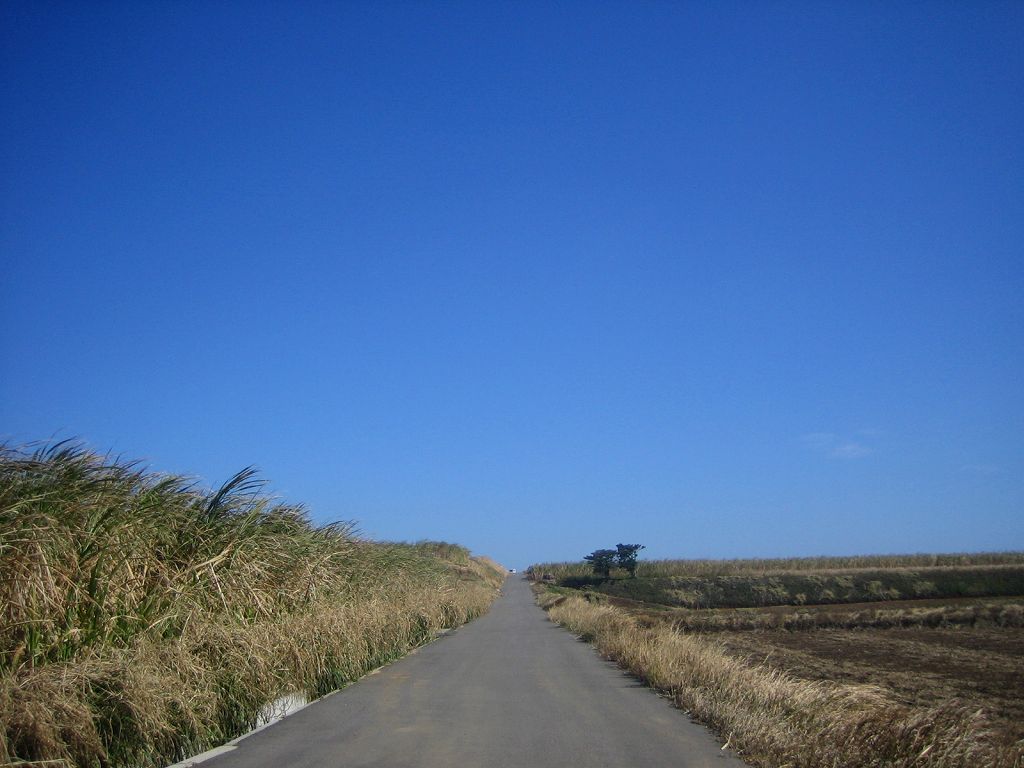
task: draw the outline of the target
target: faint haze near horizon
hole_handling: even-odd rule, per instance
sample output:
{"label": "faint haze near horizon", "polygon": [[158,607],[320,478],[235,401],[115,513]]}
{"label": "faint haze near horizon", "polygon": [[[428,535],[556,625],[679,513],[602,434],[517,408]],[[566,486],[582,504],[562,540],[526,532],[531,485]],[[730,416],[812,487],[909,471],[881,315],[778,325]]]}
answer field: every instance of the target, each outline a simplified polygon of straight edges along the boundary
{"label": "faint haze near horizon", "polygon": [[67,5],[9,2],[0,7],[0,360],[0,438],[13,443],[65,436],[215,485],[251,463],[286,500],[306,503],[317,520],[350,519],[375,538],[456,540],[511,567],[572,558],[618,542],[644,542],[646,557],[734,557],[1024,549],[1024,186],[1023,7],[1020,3],[547,4],[217,3]]}

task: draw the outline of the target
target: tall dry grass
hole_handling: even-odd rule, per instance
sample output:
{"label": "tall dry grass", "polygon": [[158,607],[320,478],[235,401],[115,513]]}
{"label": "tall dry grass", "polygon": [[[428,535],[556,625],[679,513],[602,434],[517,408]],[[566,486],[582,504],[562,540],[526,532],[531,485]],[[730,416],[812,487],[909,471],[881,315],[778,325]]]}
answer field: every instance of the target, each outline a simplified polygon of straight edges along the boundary
{"label": "tall dry grass", "polygon": [[[788,573],[792,572],[898,568],[970,567],[1002,565],[1024,565],[1024,552],[990,552],[984,553],[906,554],[780,558],[639,560],[636,576],[642,578],[693,577]],[[543,563],[530,566],[527,574],[549,574],[556,580],[588,578],[594,574],[589,562],[579,561]]]}
{"label": "tall dry grass", "polygon": [[673,699],[674,703],[717,731],[748,762],[766,768],[875,768],[880,766],[934,768],[1019,768],[1024,762],[1024,749],[1018,744],[1000,743],[983,712],[966,710],[954,704],[929,709],[904,706],[879,688],[800,680],[764,666],[750,666],[724,652],[717,644],[705,637],[679,634],[666,627],[645,628],[625,612],[606,605],[597,605],[577,597],[548,595],[543,597],[551,619],[596,645],[599,651]]}
{"label": "tall dry grass", "polygon": [[283,695],[299,692],[313,698],[342,686],[429,639],[437,630],[458,625],[488,609],[504,570],[470,556],[464,548],[444,543],[382,544],[362,540],[349,524],[313,525],[302,507],[275,502],[251,470],[244,470],[215,492],[201,489],[185,478],[152,474],[136,464],[93,454],[75,444],[61,443],[30,451],[0,447],[0,763],[22,760],[62,760],[78,766],[155,766],[181,758],[249,730],[264,707]]}

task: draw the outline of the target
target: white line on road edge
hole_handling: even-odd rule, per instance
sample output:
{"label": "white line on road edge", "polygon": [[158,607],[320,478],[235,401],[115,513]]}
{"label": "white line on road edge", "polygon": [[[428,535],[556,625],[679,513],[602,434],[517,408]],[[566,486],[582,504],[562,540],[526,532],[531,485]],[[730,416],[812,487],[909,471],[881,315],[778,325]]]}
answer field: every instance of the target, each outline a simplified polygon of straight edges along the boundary
{"label": "white line on road edge", "polygon": [[[234,750],[239,742],[251,735],[264,729],[286,717],[299,711],[312,703],[304,695],[293,693],[282,697],[263,708],[258,716],[258,725],[248,732],[224,744],[166,767],[169,768],[189,768],[222,754]],[[339,691],[335,690],[315,700],[320,701]]]}

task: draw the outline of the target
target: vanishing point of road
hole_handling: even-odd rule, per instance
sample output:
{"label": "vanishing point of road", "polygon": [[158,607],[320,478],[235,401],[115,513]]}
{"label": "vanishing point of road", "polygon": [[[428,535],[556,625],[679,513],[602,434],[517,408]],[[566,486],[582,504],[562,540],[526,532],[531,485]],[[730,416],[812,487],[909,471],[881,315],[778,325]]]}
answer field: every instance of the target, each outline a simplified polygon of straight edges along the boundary
{"label": "vanishing point of road", "polygon": [[527,581],[514,576],[506,581],[502,596],[484,616],[332,696],[323,699],[242,740],[219,755],[203,762],[202,768],[522,768],[609,767],[737,768],[744,765],[707,731],[612,664],[601,659],[591,647],[550,622],[534,602]]}

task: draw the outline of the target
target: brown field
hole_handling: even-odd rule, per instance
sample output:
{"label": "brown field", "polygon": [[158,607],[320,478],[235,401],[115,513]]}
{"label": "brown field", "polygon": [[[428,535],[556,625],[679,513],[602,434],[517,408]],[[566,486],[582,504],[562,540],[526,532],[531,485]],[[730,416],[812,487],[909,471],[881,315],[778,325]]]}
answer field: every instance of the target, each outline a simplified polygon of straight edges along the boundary
{"label": "brown field", "polygon": [[[565,626],[719,734],[748,764],[762,768],[978,768],[1020,768],[1024,763],[1024,742],[1018,741],[1019,705],[1012,701],[1020,687],[1020,629],[1011,629],[758,631],[701,633],[680,632],[671,622],[642,617],[603,601],[546,591],[539,599],[553,621]],[[896,676],[891,688],[886,675]]]}
{"label": "brown field", "polygon": [[551,618],[593,641],[606,654],[729,738],[750,763],[767,768],[787,766],[931,766],[943,768],[995,765],[1024,768],[1024,583],[1020,552],[974,556],[913,556],[781,561],[669,561],[651,564],[635,578],[588,576],[574,565],[531,569],[542,574]]}
{"label": "brown field", "polygon": [[[897,700],[912,707],[932,707],[953,703],[984,710],[1006,744],[1024,740],[1024,628],[1017,617],[1024,606],[1023,598],[971,598],[897,601],[838,605],[699,610],[671,609],[630,600],[591,595],[592,600],[625,609],[645,626],[667,625],[684,632],[695,631],[717,641],[731,655],[753,665],[765,665],[800,679],[877,686]],[[911,622],[924,620],[938,625],[899,626],[898,621]],[[1014,619],[1008,627],[996,622],[1009,615]]]}
{"label": "brown field", "polygon": [[886,689],[900,701],[911,706],[935,706],[955,700],[975,709],[984,709],[1009,743],[1024,739],[1024,629],[992,627],[956,628],[868,629],[828,629],[804,632],[779,631],[723,632],[715,635],[729,653],[752,663],[764,664],[803,679],[874,685]]}

